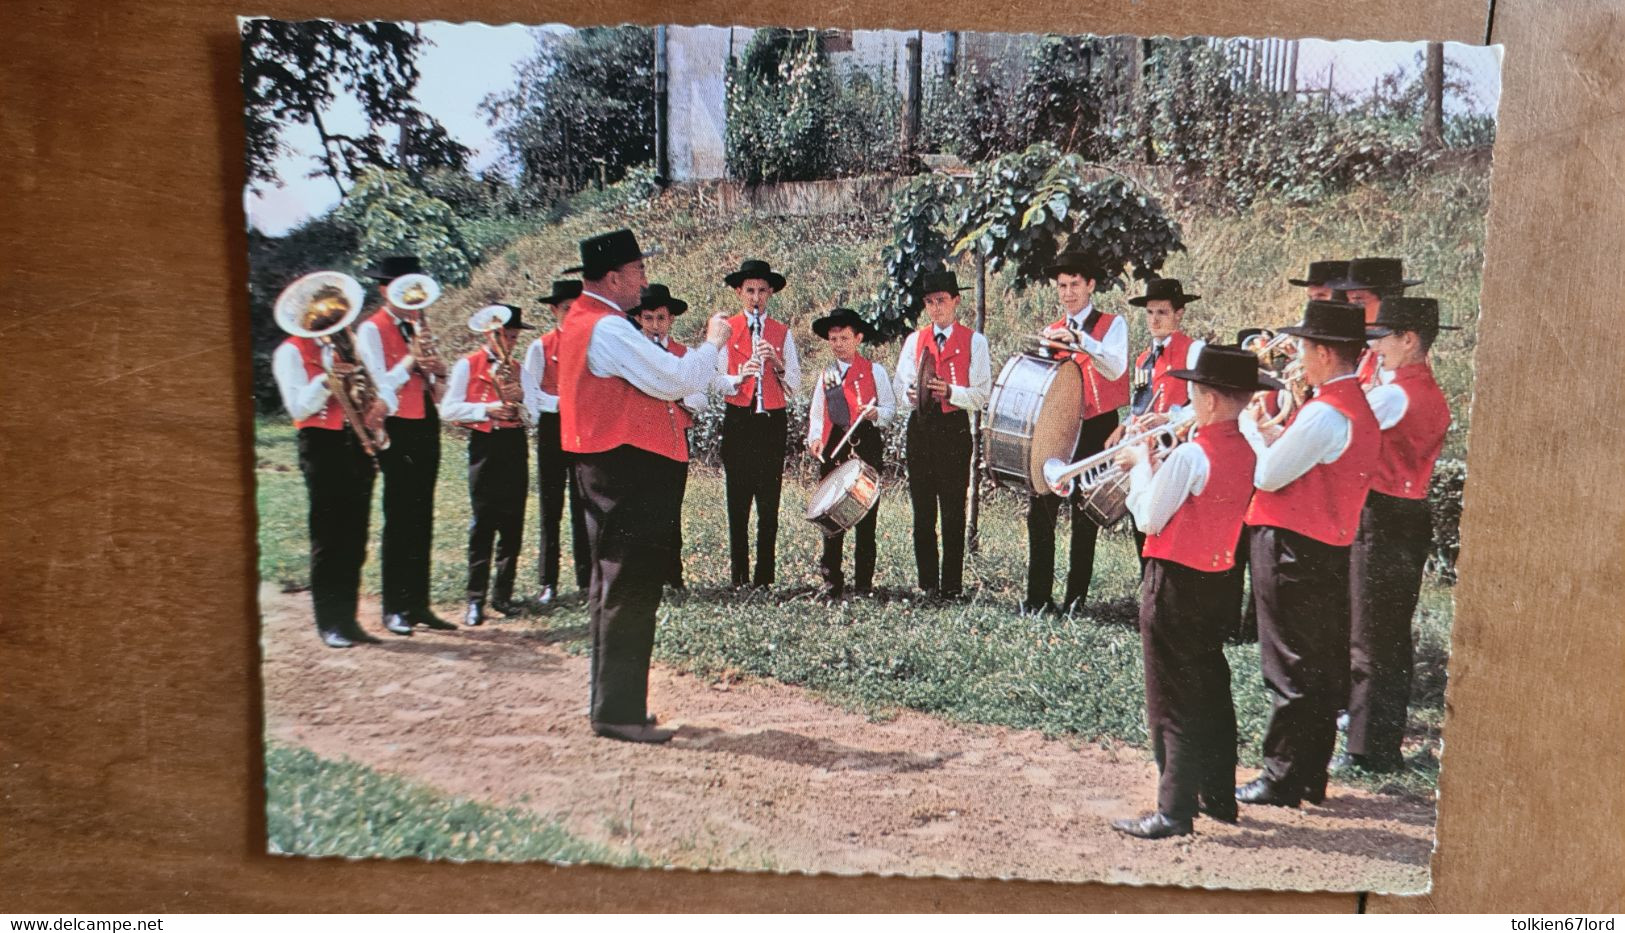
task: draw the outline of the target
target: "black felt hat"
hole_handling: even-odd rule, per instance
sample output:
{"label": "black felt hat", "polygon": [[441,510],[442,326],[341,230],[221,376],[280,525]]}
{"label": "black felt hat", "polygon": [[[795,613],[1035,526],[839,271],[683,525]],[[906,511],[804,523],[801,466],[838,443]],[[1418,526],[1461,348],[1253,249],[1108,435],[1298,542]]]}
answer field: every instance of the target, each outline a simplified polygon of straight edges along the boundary
{"label": "black felt hat", "polygon": [[522,309],[516,305],[502,303],[498,303],[499,306],[509,309],[510,315],[508,321],[504,324],[504,328],[509,329],[536,329],[532,326],[523,322],[523,318]]}
{"label": "black felt hat", "polygon": [[817,319],[811,325],[813,331],[819,338],[827,340],[831,329],[837,326],[849,326],[867,339],[874,334],[872,326],[853,310],[848,308],[836,308],[825,316]]}
{"label": "black felt hat", "polygon": [[1237,333],[1236,342],[1237,346],[1243,345],[1250,338],[1263,334],[1266,329],[1254,327],[1241,328]]}
{"label": "black felt hat", "polygon": [[1338,343],[1364,343],[1367,339],[1365,330],[1364,311],[1361,306],[1340,302],[1311,300],[1307,303],[1302,324],[1279,328],[1278,332],[1321,342]]}
{"label": "black felt hat", "polygon": [[729,287],[738,288],[747,280],[758,279],[766,281],[775,292],[782,290],[786,283],[784,276],[772,270],[768,262],[756,259],[748,259],[743,262],[740,268],[724,277],[724,281]]}
{"label": "black felt hat", "polygon": [[1144,295],[1128,299],[1129,304],[1145,308],[1152,300],[1168,300],[1177,308],[1182,308],[1189,303],[1200,299],[1200,295],[1184,294],[1180,280],[1171,278],[1152,278],[1146,284],[1146,291]]}
{"label": "black felt hat", "polygon": [[1435,334],[1441,330],[1459,330],[1457,326],[1439,324],[1439,307],[1437,299],[1425,297],[1391,296],[1382,299],[1376,320],[1367,326],[1367,338],[1386,337],[1398,332],[1413,331],[1425,334]]}
{"label": "black felt hat", "polygon": [[1423,279],[1406,279],[1403,275],[1403,260],[1397,258],[1367,257],[1350,260],[1347,276],[1324,284],[1341,291],[1356,290],[1385,290],[1409,287],[1423,283]]}
{"label": "black felt hat", "polygon": [[1195,368],[1170,370],[1169,376],[1222,389],[1253,391],[1282,388],[1282,383],[1260,371],[1257,356],[1251,352],[1237,347],[1209,344],[1202,348]]}
{"label": "black felt hat", "polygon": [[564,269],[564,273],[581,273],[586,279],[595,280],[628,263],[650,256],[653,252],[642,252],[632,231],[625,228],[581,240],[579,244],[581,264]]}
{"label": "black felt hat", "polygon": [[1310,262],[1307,275],[1303,278],[1288,278],[1289,284],[1300,287],[1319,286],[1327,286],[1348,276],[1350,263],[1346,260],[1322,260]]}
{"label": "black felt hat", "polygon": [[924,273],[919,281],[918,293],[922,296],[938,293],[960,294],[961,290],[955,273],[951,270],[939,270]]}
{"label": "black felt hat", "polygon": [[555,306],[564,302],[575,299],[581,295],[583,288],[582,282],[577,279],[563,279],[552,282],[552,290],[550,294],[537,297],[540,303]]}
{"label": "black felt hat", "polygon": [[390,256],[378,261],[373,268],[366,270],[362,275],[380,282],[388,282],[405,275],[414,274],[423,274],[425,271],[419,258],[415,256]]}
{"label": "black felt hat", "polygon": [[652,283],[641,290],[639,303],[630,309],[628,313],[634,315],[642,311],[666,308],[673,318],[682,314],[689,308],[688,302],[673,298],[667,286],[659,283]]}
{"label": "black felt hat", "polygon": [[1070,248],[1057,255],[1054,261],[1044,267],[1043,274],[1049,278],[1054,278],[1061,274],[1075,274],[1098,281],[1104,277],[1103,265],[1096,256],[1083,250]]}

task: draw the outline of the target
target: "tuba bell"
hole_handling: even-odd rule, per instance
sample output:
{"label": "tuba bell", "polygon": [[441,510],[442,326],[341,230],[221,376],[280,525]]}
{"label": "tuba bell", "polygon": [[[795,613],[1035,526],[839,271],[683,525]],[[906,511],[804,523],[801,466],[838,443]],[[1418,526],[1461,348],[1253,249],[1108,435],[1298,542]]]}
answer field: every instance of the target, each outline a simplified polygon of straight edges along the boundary
{"label": "tuba bell", "polygon": [[378,398],[377,388],[356,356],[353,336],[349,328],[361,312],[365,293],[360,283],[351,276],[336,271],[320,271],[303,276],[283,289],[273,307],[274,319],[281,329],[292,335],[316,341],[331,351],[331,356],[324,355],[325,378],[328,389],[366,453],[372,457],[389,446],[388,436],[381,427],[375,431],[366,424],[366,414]]}

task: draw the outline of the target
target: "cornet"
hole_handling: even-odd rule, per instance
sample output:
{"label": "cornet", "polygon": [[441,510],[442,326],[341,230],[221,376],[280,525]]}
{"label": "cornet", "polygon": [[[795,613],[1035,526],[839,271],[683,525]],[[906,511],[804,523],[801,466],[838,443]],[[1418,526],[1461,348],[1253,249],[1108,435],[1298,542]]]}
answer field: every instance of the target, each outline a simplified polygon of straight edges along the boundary
{"label": "cornet", "polygon": [[[1283,383],[1287,391],[1279,397],[1279,410],[1277,415],[1259,420],[1261,429],[1283,424],[1307,394],[1308,387],[1304,380],[1298,345],[1292,334],[1276,333],[1266,329],[1242,341],[1241,348],[1255,353],[1259,360],[1261,373],[1275,377]],[[1277,390],[1268,390],[1254,395],[1261,403]]]}
{"label": "cornet", "polygon": [[323,271],[308,274],[294,281],[280,293],[274,306],[274,317],[279,327],[290,334],[315,340],[328,349],[332,359],[341,364],[336,366],[328,362],[329,354],[324,354],[325,378],[328,390],[366,453],[372,457],[389,446],[388,435],[381,426],[375,430],[368,426],[366,416],[378,399],[377,388],[356,357],[354,340],[348,326],[359,316],[365,292],[357,280],[343,273]]}
{"label": "cornet", "polygon": [[1117,443],[1089,456],[1070,464],[1059,458],[1048,458],[1043,469],[1044,480],[1055,494],[1064,496],[1070,493],[1074,479],[1081,491],[1086,492],[1113,479],[1120,470],[1115,463],[1116,456],[1125,450],[1153,439],[1161,443],[1175,444],[1180,442],[1194,424],[1194,411],[1188,407],[1180,410],[1165,423],[1127,435]]}

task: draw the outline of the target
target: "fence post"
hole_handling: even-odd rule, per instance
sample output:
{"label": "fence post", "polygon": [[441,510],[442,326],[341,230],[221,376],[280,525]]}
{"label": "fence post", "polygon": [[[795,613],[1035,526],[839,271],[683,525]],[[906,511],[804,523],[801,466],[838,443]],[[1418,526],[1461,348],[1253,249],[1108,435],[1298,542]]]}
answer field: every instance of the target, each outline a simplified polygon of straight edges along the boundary
{"label": "fence post", "polygon": [[1442,109],[1444,68],[1443,47],[1441,42],[1428,42],[1426,50],[1425,84],[1426,98],[1421,129],[1422,144],[1427,149],[1439,149],[1442,145],[1442,134],[1443,124]]}
{"label": "fence post", "polygon": [[921,68],[921,40],[917,35],[906,39],[906,80],[902,127],[902,155],[905,165],[911,165],[916,151],[918,132],[921,120],[921,99],[922,91]]}

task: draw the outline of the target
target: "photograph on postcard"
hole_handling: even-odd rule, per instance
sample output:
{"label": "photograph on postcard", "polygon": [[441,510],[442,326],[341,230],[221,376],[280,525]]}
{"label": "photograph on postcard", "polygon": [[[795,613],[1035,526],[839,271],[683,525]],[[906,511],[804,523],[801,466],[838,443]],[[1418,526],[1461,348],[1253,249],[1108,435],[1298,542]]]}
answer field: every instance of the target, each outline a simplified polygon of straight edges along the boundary
{"label": "photograph on postcard", "polygon": [[1414,893],[1429,889],[1501,50],[1450,43],[786,28],[293,22],[241,20],[269,851],[287,854]]}

